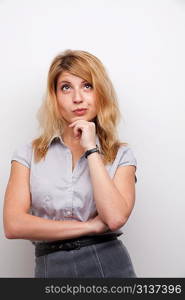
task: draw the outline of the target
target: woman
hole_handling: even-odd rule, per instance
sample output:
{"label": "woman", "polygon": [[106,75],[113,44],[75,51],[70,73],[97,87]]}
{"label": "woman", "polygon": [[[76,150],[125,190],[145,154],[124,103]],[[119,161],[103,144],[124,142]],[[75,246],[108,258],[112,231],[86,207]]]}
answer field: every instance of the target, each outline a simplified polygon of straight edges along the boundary
{"label": "woman", "polygon": [[117,237],[122,234],[121,228],[127,221],[133,209],[135,200],[136,160],[128,144],[121,143],[117,137],[117,125],[121,115],[113,86],[104,67],[99,59],[86,51],[74,50],[66,50],[55,57],[51,64],[48,75],[47,92],[38,114],[38,118],[42,131],[39,137],[32,141],[19,147],[13,154],[11,172],[5,195],[4,214],[4,228],[6,237],[10,239],[29,239],[35,246],[35,277],[95,277],[136,277],[129,253],[123,243]]}

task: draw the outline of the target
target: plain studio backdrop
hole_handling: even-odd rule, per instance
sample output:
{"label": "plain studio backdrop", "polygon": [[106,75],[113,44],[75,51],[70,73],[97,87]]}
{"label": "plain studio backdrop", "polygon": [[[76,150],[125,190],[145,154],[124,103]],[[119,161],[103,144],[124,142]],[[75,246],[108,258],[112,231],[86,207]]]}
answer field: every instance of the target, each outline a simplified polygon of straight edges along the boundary
{"label": "plain studio backdrop", "polygon": [[[184,260],[185,246],[184,228],[185,192],[184,174],[185,166],[184,152],[185,144],[184,134],[185,126],[185,38],[185,1],[181,0],[77,0],[34,0],[30,1],[20,0],[0,0],[0,19],[1,53],[0,58],[1,104],[0,108],[1,164],[0,174],[1,180],[1,214],[3,207],[3,199],[11,168],[10,160],[13,152],[16,147],[29,141],[36,136],[38,129],[36,114],[41,103],[46,86],[47,72],[53,57],[65,49],[76,49],[88,51],[98,57],[103,62],[116,89],[123,118],[119,125],[119,136],[121,140],[129,143],[136,157],[138,165],[137,171],[136,202],[134,209],[127,223],[122,229],[124,233],[121,238],[129,251],[138,277],[185,277],[185,264]],[[0,263],[0,277],[33,277],[34,263],[34,248],[30,241],[24,240],[8,240],[4,236],[2,221],[0,246],[1,250]]]}

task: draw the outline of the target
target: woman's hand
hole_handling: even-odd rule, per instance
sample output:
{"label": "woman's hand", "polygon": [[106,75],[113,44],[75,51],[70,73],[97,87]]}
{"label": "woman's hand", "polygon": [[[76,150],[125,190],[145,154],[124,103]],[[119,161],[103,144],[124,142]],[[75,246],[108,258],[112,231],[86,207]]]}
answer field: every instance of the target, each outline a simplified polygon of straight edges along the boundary
{"label": "woman's hand", "polygon": [[99,216],[98,214],[97,216],[88,220],[87,222],[91,229],[93,233],[97,234],[106,232],[107,230],[108,232],[109,227],[103,222]]}
{"label": "woman's hand", "polygon": [[85,150],[86,151],[88,150],[96,147],[96,127],[94,122],[92,122],[84,120],[77,120],[69,125],[69,127],[72,127],[74,131],[74,137],[80,139],[80,144]]}

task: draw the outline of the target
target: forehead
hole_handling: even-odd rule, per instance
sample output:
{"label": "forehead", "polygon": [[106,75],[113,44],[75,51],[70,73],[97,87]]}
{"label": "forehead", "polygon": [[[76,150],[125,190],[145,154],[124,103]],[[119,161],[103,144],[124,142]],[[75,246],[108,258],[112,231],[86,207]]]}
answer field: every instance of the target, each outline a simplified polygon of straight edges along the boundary
{"label": "forehead", "polygon": [[73,75],[70,73],[66,71],[65,71],[61,73],[58,78],[58,83],[62,81],[76,82],[80,82],[84,80],[80,77]]}

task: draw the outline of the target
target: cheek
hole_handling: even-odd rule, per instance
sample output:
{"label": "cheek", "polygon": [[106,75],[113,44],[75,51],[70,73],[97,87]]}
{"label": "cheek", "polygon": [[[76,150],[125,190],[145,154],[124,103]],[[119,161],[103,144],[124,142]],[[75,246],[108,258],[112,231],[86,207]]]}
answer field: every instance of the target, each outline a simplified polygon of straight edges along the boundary
{"label": "cheek", "polygon": [[95,95],[90,95],[86,96],[87,101],[92,105],[95,106],[96,102],[96,98]]}
{"label": "cheek", "polygon": [[68,105],[69,102],[67,101],[68,100],[63,97],[59,97],[61,96],[57,97],[57,99],[58,105],[60,109],[65,110],[67,109]]}
{"label": "cheek", "polygon": [[94,111],[98,110],[97,109],[97,104],[96,99],[97,98],[93,97],[91,99],[91,104],[93,108]]}

